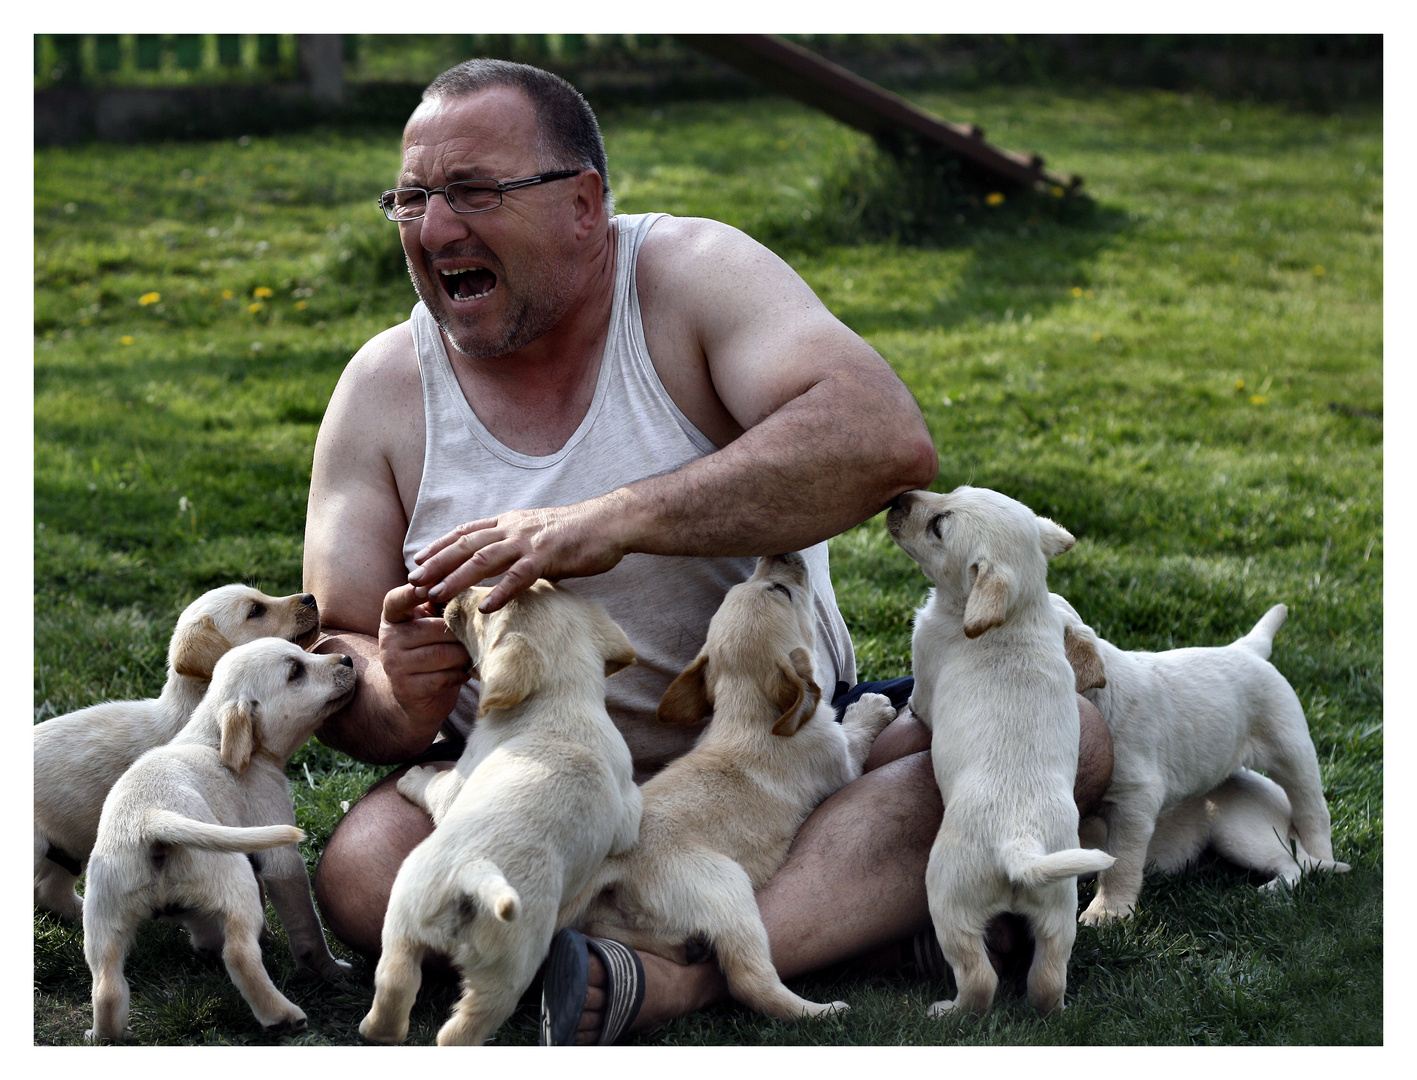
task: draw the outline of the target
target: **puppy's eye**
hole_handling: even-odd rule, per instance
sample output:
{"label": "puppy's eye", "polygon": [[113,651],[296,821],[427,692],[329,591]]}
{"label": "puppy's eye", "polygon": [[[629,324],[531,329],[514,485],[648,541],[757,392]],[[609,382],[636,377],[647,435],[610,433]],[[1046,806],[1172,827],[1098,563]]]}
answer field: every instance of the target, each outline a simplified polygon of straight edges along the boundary
{"label": "puppy's eye", "polygon": [[942,539],[942,522],[952,515],[952,511],[945,511],[931,517],[927,525],[928,531],[938,539]]}
{"label": "puppy's eye", "polygon": [[265,615],[267,611],[266,605],[258,602],[254,602],[248,614],[248,619],[252,619],[259,618]]}
{"label": "puppy's eye", "polygon": [[786,586],[780,583],[772,583],[770,587],[769,591],[780,591],[786,596],[789,601],[793,600],[793,595],[790,589]]}
{"label": "puppy's eye", "polygon": [[306,668],[305,664],[297,660],[290,661],[290,668],[287,681],[292,683],[302,680],[306,675]]}

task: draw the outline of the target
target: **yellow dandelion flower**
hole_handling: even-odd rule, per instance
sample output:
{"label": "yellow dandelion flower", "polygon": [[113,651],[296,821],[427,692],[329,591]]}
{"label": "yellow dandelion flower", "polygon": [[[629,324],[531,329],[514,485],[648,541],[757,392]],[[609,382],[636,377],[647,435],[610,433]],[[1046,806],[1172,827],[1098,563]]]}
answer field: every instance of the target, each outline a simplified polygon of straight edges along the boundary
{"label": "yellow dandelion flower", "polygon": [[151,291],[141,296],[137,302],[142,306],[148,306],[160,302],[161,298],[161,294],[155,291]]}
{"label": "yellow dandelion flower", "polygon": [[264,306],[261,302],[255,302],[248,305],[246,310],[250,313],[254,314],[262,310]]}
{"label": "yellow dandelion flower", "polygon": [[1267,396],[1257,394],[1250,397],[1250,404],[1257,406],[1261,406],[1267,404],[1269,400]]}
{"label": "yellow dandelion flower", "polygon": [[234,295],[231,289],[223,289],[220,295],[222,299],[227,300],[232,299]]}
{"label": "yellow dandelion flower", "polygon": [[1094,342],[1099,342],[1103,339],[1103,335],[1099,332],[1100,333],[1094,333],[1093,338]]}
{"label": "yellow dandelion flower", "polygon": [[253,291],[253,296],[258,299],[265,299],[274,296],[273,290],[265,286],[258,286]]}
{"label": "yellow dandelion flower", "polygon": [[125,335],[120,338],[121,345],[133,345],[136,339],[130,335]]}
{"label": "yellow dandelion flower", "polygon": [[1322,276],[1326,273],[1325,268],[1321,265],[1315,265],[1312,269],[1312,273],[1316,276]]}
{"label": "yellow dandelion flower", "polygon": [[1065,193],[1064,188],[1055,184],[1051,189],[1051,194],[1056,198],[1061,198]]}
{"label": "yellow dandelion flower", "polygon": [[1245,387],[1245,382],[1242,378],[1236,381],[1234,389],[1237,391],[1243,391]]}
{"label": "yellow dandelion flower", "polygon": [[1082,287],[1073,287],[1070,291],[1070,295],[1076,298],[1081,298],[1084,294]]}
{"label": "yellow dandelion flower", "polygon": [[296,310],[304,310],[308,306],[306,301],[302,300],[296,302],[294,306]]}
{"label": "yellow dandelion flower", "polygon": [[1005,202],[1005,196],[999,192],[991,192],[986,196],[985,201],[988,206],[999,206]]}

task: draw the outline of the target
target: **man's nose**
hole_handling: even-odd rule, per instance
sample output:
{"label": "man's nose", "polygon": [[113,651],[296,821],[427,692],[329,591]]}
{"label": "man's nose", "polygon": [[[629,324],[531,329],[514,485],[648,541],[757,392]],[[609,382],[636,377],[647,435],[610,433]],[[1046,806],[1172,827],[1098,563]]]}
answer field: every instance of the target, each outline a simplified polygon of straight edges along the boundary
{"label": "man's nose", "polygon": [[439,192],[429,195],[423,218],[419,219],[422,246],[428,250],[439,250],[450,242],[466,238],[470,232],[469,219],[472,215],[458,213],[451,208],[444,193]]}

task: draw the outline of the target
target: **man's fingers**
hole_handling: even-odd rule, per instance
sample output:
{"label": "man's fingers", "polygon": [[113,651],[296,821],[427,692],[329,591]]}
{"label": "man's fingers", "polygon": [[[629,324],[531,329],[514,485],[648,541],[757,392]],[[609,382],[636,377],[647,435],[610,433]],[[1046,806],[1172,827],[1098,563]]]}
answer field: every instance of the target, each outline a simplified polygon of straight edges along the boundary
{"label": "man's fingers", "polygon": [[506,572],[518,561],[522,554],[517,544],[510,540],[502,540],[482,546],[460,564],[448,567],[445,577],[429,590],[430,599],[445,603],[464,589]]}
{"label": "man's fingers", "polygon": [[420,566],[429,559],[465,537],[496,527],[497,519],[493,518],[465,523],[434,540],[414,555],[413,560]]}
{"label": "man's fingers", "polygon": [[528,588],[541,576],[535,568],[530,559],[521,559],[505,571],[500,582],[490,591],[479,606],[479,610],[484,614],[490,614],[501,608],[514,597]]}
{"label": "man's fingers", "polygon": [[420,615],[419,608],[426,602],[417,596],[413,585],[404,585],[389,591],[384,598],[382,614],[382,621],[391,624],[404,623]]}

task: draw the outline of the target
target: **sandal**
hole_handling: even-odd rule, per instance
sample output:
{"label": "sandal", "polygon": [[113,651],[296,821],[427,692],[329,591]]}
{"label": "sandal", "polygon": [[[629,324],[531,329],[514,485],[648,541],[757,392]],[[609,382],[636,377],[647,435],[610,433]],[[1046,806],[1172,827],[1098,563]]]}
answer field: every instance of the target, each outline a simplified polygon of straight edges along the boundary
{"label": "sandal", "polygon": [[640,1011],[645,996],[645,977],[642,964],[633,950],[614,940],[584,936],[571,928],[563,928],[553,938],[544,970],[539,1045],[574,1045],[579,1019],[584,1009],[589,987],[589,952],[594,951],[604,965],[607,976],[607,999],[599,1045],[614,1044]]}

